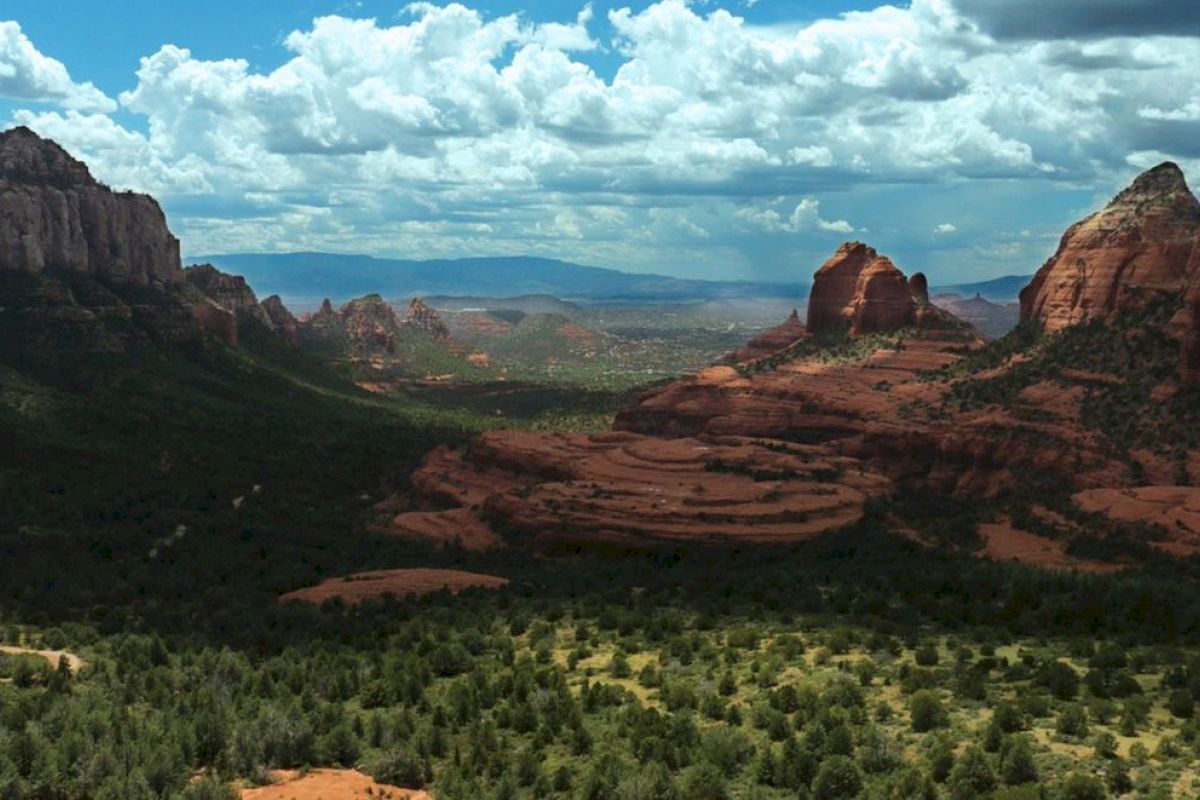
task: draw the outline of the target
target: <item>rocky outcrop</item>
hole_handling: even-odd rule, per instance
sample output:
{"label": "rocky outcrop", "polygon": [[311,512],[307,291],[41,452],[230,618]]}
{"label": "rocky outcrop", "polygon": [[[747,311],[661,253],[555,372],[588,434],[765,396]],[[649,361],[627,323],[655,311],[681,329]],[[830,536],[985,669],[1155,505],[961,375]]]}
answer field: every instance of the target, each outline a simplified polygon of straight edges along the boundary
{"label": "rocky outcrop", "polygon": [[394,354],[401,331],[401,323],[394,309],[378,294],[370,294],[351,301],[343,306],[338,312],[344,332],[352,352],[358,355],[375,354]]}
{"label": "rocky outcrop", "polygon": [[42,138],[25,127],[19,127],[0,133],[0,272],[82,274],[111,283],[127,282],[171,286],[182,281],[178,241],[168,230],[163,212],[155,200],[145,195],[114,192],[94,179],[84,164],[75,159],[54,142]]}
{"label": "rocky outcrop", "polygon": [[485,518],[495,527],[524,542],[612,543],[624,546],[651,546],[662,541],[698,541],[776,543],[801,541],[860,520],[867,499],[888,493],[890,482],[853,460],[812,445],[781,445],[770,447],[738,437],[667,439],[619,433],[593,435],[553,435],[505,431],[480,436],[467,455],[444,447],[432,452],[412,479],[420,501],[454,510],[401,513],[387,524],[398,535],[410,537],[445,527],[453,520]]}
{"label": "rocky outcrop", "polygon": [[954,327],[962,324],[929,302],[927,278],[920,272],[909,279],[887,258],[879,255],[874,249],[860,242],[844,243],[815,274],[809,302],[806,330],[812,334],[836,331],[847,331],[852,335],[889,331],[911,326],[926,327]]}
{"label": "rocky outcrop", "polygon": [[243,277],[222,272],[210,264],[201,264],[188,267],[184,269],[185,280],[219,305],[236,314],[245,313],[255,314],[258,309],[258,299]]}
{"label": "rocky outcrop", "polygon": [[[192,265],[183,270],[186,283],[203,294],[206,299],[194,306],[197,319],[206,332],[216,336],[232,346],[237,346],[238,321],[251,319],[272,330],[276,327],[267,311],[260,305],[256,296],[244,277],[225,273],[210,264]],[[221,311],[227,312],[231,320],[222,319]],[[215,305],[216,309],[203,307],[210,304]]]}
{"label": "rocky outcrop", "polygon": [[1178,328],[1181,346],[1180,359],[1180,376],[1186,382],[1200,382],[1200,274],[1193,282],[1193,287],[1185,297],[1184,304],[1173,321],[1174,326]]}
{"label": "rocky outcrop", "polygon": [[286,308],[278,295],[271,295],[259,304],[267,319],[271,328],[286,341],[294,346],[299,344],[299,323],[295,316]]}
{"label": "rocky outcrop", "polygon": [[851,335],[894,330],[916,323],[917,305],[910,292],[908,281],[900,270],[886,257],[878,257],[866,266],[860,274],[855,293],[849,306],[851,324],[850,329]]}
{"label": "rocky outcrop", "polygon": [[452,336],[471,342],[480,342],[504,336],[512,332],[514,327],[512,323],[485,312],[473,311],[449,313],[446,319]]}
{"label": "rocky outcrop", "polygon": [[752,339],[743,347],[738,349],[728,356],[727,360],[736,363],[743,363],[762,359],[785,350],[807,335],[806,324],[799,319],[798,310],[793,310],[790,316],[781,324],[765,331]]}
{"label": "rocky outcrop", "polygon": [[405,328],[425,334],[436,340],[446,340],[450,338],[449,330],[437,311],[427,305],[419,298],[413,298],[401,323]]}
{"label": "rocky outcrop", "polygon": [[928,279],[922,272],[916,272],[908,280],[909,293],[913,300],[919,308],[929,307],[930,301]]}
{"label": "rocky outcrop", "polygon": [[1180,297],[1189,282],[1189,260],[1200,236],[1200,204],[1190,191],[1180,168],[1168,161],[1144,173],[1100,211],[1071,226],[1063,236],[1057,250],[1021,293],[1021,320],[1037,320],[1048,333],[1095,318],[1107,318],[1136,309],[1163,297]]}
{"label": "rocky outcrop", "polygon": [[834,255],[818,269],[814,276],[809,301],[807,317],[807,329],[810,334],[850,328],[854,313],[853,302],[859,290],[860,277],[865,269],[878,258],[877,251],[861,242],[850,242],[841,245]]}
{"label": "rocky outcrop", "polygon": [[203,297],[196,300],[191,306],[191,314],[203,332],[220,340],[232,347],[236,347],[238,343],[238,322],[236,314],[207,297]]}

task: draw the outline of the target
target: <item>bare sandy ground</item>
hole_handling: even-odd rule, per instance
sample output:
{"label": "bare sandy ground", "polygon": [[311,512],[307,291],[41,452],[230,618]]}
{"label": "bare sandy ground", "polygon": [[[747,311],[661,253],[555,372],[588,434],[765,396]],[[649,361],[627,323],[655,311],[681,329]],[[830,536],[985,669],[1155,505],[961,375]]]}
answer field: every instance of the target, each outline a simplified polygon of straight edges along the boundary
{"label": "bare sandy ground", "polygon": [[271,774],[278,782],[268,786],[242,790],[241,795],[242,800],[348,800],[367,797],[397,800],[433,800],[428,792],[405,789],[377,783],[369,777],[355,770],[318,769],[301,776],[297,771],[278,771]]}
{"label": "bare sandy ground", "polygon": [[57,667],[61,657],[65,656],[73,674],[77,673],[84,664],[81,658],[71,652],[56,650],[40,650],[15,646],[0,645],[0,653],[12,655],[30,655],[42,657],[48,661],[53,667]]}

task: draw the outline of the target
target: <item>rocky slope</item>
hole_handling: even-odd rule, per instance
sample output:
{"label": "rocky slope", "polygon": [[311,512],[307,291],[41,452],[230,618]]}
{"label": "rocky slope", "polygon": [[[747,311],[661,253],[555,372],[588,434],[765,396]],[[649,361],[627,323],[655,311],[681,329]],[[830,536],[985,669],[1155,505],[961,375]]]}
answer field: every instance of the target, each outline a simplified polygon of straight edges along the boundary
{"label": "rocky slope", "polygon": [[767,330],[748,341],[746,345],[730,354],[727,360],[736,363],[744,363],[764,358],[784,350],[806,336],[808,326],[799,318],[798,310],[793,310],[790,316],[781,324]]}
{"label": "rocky slope", "polygon": [[1184,381],[1195,383],[1200,382],[1200,239],[1198,240],[1187,269],[1189,285],[1178,311],[1172,319],[1169,328],[1171,335],[1179,341],[1181,346],[1179,367],[1181,376]]}
{"label": "rocky slope", "polygon": [[1021,294],[1021,320],[1036,320],[1048,333],[1095,318],[1109,318],[1141,308],[1157,299],[1181,296],[1189,281],[1189,270],[1195,271],[1193,253],[1200,238],[1200,202],[1193,196],[1179,167],[1167,161],[1142,174],[1103,209],[1068,228],[1055,252]]}
{"label": "rocky slope", "polygon": [[81,274],[109,282],[128,282],[169,286],[182,281],[178,241],[170,232],[158,203],[148,196],[129,193],[115,193],[95,180],[83,163],[75,159],[55,143],[41,138],[27,128],[19,127],[0,133],[0,272]]}

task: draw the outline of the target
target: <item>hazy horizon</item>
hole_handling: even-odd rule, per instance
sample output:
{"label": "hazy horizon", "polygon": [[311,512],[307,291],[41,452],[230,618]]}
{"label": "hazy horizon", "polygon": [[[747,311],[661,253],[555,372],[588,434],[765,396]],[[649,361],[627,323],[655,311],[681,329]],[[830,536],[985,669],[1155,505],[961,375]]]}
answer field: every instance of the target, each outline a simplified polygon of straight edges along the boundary
{"label": "hazy horizon", "polygon": [[1200,60],[1200,10],[1164,0],[1142,3],[1136,15],[1114,0],[1040,7],[1027,0],[917,0],[904,8],[859,0],[597,3],[486,1],[444,5],[312,0],[284,8],[244,9],[228,0],[184,9],[139,0],[110,8],[69,0],[54,5],[12,0],[0,14],[0,122],[30,126],[85,159],[100,180],[158,196],[186,253],[318,251],[413,259],[530,255],[627,271],[716,280],[803,282],[842,240],[859,239],[942,286],[1033,272],[1049,256],[1066,226],[1102,205],[1142,170],[1167,158],[1200,175],[1200,106],[1191,88]]}

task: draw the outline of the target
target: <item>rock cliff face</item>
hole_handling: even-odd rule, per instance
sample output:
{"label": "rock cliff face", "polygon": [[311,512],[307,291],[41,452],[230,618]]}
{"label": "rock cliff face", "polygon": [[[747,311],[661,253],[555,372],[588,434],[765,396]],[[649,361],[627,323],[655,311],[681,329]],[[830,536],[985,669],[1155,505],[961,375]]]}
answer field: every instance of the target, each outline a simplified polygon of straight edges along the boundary
{"label": "rock cliff face", "polygon": [[299,344],[299,331],[297,319],[284,305],[279,295],[272,295],[262,301],[260,305],[269,322],[272,329],[290,344],[294,346]]}
{"label": "rock cliff face", "polygon": [[258,299],[243,277],[223,273],[211,264],[188,266],[183,272],[187,282],[198,289],[219,305],[234,313],[255,313],[258,309]]}
{"label": "rock cliff face", "polygon": [[[222,272],[209,263],[187,267],[184,271],[185,281],[204,295],[205,299],[194,307],[196,318],[207,332],[220,338],[233,347],[237,345],[238,320],[252,318],[273,331],[276,326],[267,312],[259,303],[255,294],[243,277]],[[287,315],[287,311],[279,302],[279,307]],[[208,304],[216,308],[206,308]]]}
{"label": "rock cliff face", "polygon": [[84,164],[75,159],[55,143],[38,136],[27,128],[19,127],[0,133],[0,272],[84,274],[110,283],[128,282],[171,286],[182,281],[178,241],[168,230],[162,210],[151,197],[129,193],[115,193],[94,179]]}
{"label": "rock cliff face", "polygon": [[814,275],[807,316],[807,329],[810,334],[847,328],[851,325],[854,312],[852,304],[859,288],[859,280],[864,270],[878,258],[877,251],[861,242],[844,243],[829,260],[822,265]]}
{"label": "rock cliff face", "polygon": [[1141,307],[1157,298],[1181,296],[1189,280],[1189,262],[1200,235],[1200,205],[1189,189],[1179,167],[1168,161],[1142,174],[1103,209],[1068,228],[1055,252],[1021,294],[1021,320],[1037,320],[1048,333],[1095,318],[1106,318]]}
{"label": "rock cliff face", "polygon": [[860,274],[855,293],[849,305],[852,335],[897,329],[916,323],[917,306],[910,292],[907,279],[887,257],[879,257],[866,266]]}
{"label": "rock cliff face", "polygon": [[449,330],[437,311],[427,305],[419,298],[414,298],[410,303],[404,318],[401,324],[406,328],[424,333],[437,340],[446,340],[450,338]]}
{"label": "rock cliff face", "polygon": [[1193,258],[1194,268],[1191,286],[1185,295],[1183,305],[1172,321],[1172,327],[1181,342],[1180,371],[1181,378],[1188,382],[1200,382],[1200,245],[1198,245]]}

